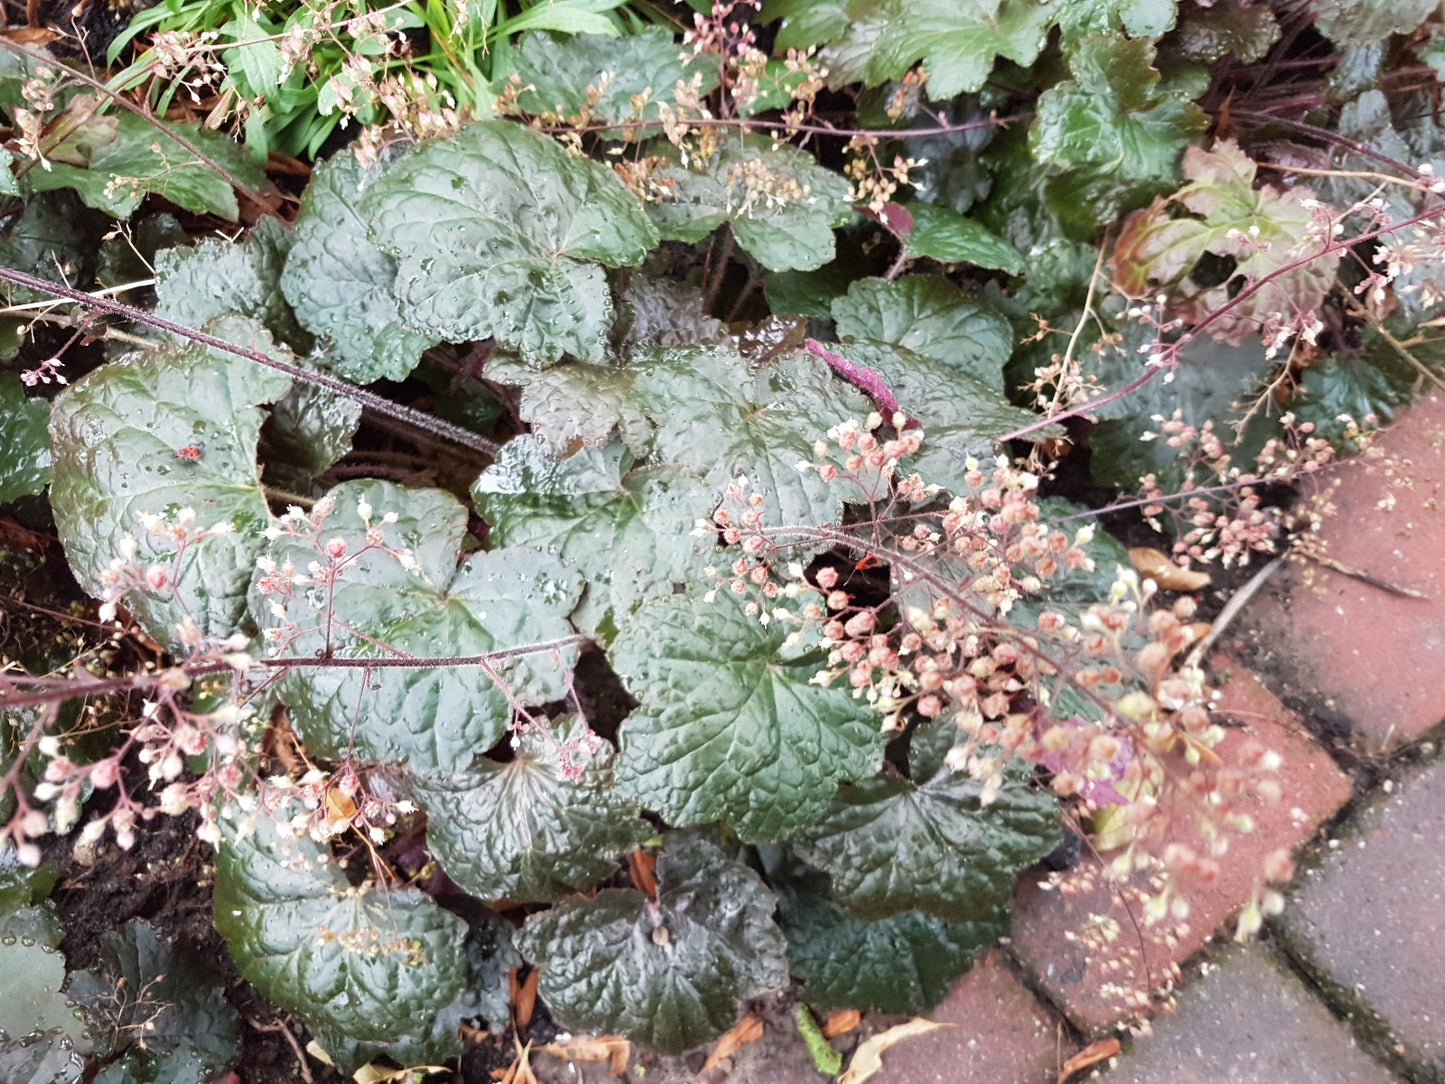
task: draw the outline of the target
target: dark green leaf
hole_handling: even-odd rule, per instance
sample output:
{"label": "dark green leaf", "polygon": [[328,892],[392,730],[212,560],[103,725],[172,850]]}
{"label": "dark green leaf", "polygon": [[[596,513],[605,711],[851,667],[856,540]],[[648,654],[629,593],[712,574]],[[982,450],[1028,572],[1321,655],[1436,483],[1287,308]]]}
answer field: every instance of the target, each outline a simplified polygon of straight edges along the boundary
{"label": "dark green leaf", "polygon": [[43,398],[27,396],[20,378],[12,373],[0,374],[0,430],[4,435],[0,445],[0,506],[21,497],[43,493],[51,478],[51,455],[48,428],[51,404]]}
{"label": "dark green leaf", "polygon": [[462,1056],[464,1047],[459,1028],[463,1021],[480,1018],[499,1033],[508,1022],[510,1002],[509,971],[524,963],[513,946],[512,926],[506,919],[464,897],[449,905],[451,909],[467,921],[468,929],[464,947],[465,976],[462,989],[451,1003],[404,1036],[384,1043],[360,1042],[325,1026],[313,1027],[317,1040],[335,1065],[350,1075],[382,1054],[402,1065],[438,1064]]}
{"label": "dark green leaf", "polygon": [[424,143],[397,162],[362,195],[361,215],[371,223],[378,246],[398,259],[396,290],[406,322],[419,334],[457,341],[496,338],[531,360],[549,364],[567,352],[594,362],[602,357],[612,304],[600,263],[612,267],[638,263],[659,238],[639,202],[605,166],[569,155],[550,138],[511,122],[486,121],[470,125],[453,137]]}
{"label": "dark green leaf", "polygon": [[310,1025],[327,1028],[361,1042],[389,1042],[409,1034],[422,1021],[446,1007],[459,992],[465,977],[462,948],[466,924],[416,889],[388,890],[372,885],[353,888],[327,852],[308,836],[290,839],[267,816],[261,816],[252,835],[223,840],[216,853],[215,923],[242,975],[281,1010],[296,1012]]}
{"label": "dark green leaf", "polygon": [[[70,191],[43,193],[27,201],[19,211],[0,218],[0,266],[23,271],[54,282],[74,286],[89,282],[94,273],[99,235],[105,220],[99,215],[84,208]],[[49,299],[27,288],[0,284],[0,296],[9,304]]]}
{"label": "dark green leaf", "polygon": [[43,1033],[35,1040],[28,1043],[14,1042],[0,1043],[0,1078],[11,1084],[78,1084],[85,1074],[85,1062],[77,1052],[64,1032],[53,1031]]}
{"label": "dark green leaf", "polygon": [[303,354],[312,347],[311,336],[301,329],[280,289],[279,281],[294,235],[272,218],[264,218],[240,245],[211,237],[190,248],[169,248],[158,253],[155,261],[157,316],[197,330],[216,317],[234,315],[250,317],[265,325],[272,334]]}
{"label": "dark green leaf", "polygon": [[213,214],[235,223],[240,209],[230,180],[164,133],[174,130],[238,182],[256,189],[266,186],[264,170],[250,160],[230,138],[193,122],[174,124],[149,121],[127,111],[114,115],[114,137],[90,153],[88,169],[55,161],[50,170],[31,170],[27,180],[34,190],[74,188],[86,204],[116,218],[129,218],[147,194],[155,194],[189,211]]}
{"label": "dark green leaf", "polygon": [[[98,966],[72,976],[67,993],[84,1007],[94,1029],[115,1053],[126,1050],[135,1054],[131,1079],[164,1084],[203,1084],[213,1072],[230,1067],[241,1045],[238,1016],[225,997],[223,975],[190,948],[164,940],[150,923],[134,920],[103,937]],[[159,1073],[162,1059],[172,1065],[165,1076]],[[190,1071],[184,1075],[175,1070],[183,1065]]]}
{"label": "dark green leaf", "polygon": [[962,7],[951,0],[851,0],[847,7],[847,28],[843,37],[832,42],[820,54],[833,87],[860,80],[870,87],[902,76],[919,61],[923,61],[930,98],[938,102],[982,88],[1000,55],[1025,67],[1033,63],[1045,43],[1052,12],[1049,6],[1026,0],[982,0]]}
{"label": "dark green leaf", "polygon": [[1242,0],[1221,0],[1211,6],[1185,5],[1181,14],[1177,39],[1183,52],[1191,58],[1211,63],[1231,54],[1241,63],[1251,63],[1262,59],[1281,34],[1280,26],[1273,11],[1266,5],[1249,4]]}
{"label": "dark green leaf", "polygon": [[788,940],[789,963],[794,976],[803,979],[806,1002],[820,1010],[850,1008],[887,1013],[912,1014],[928,1012],[944,998],[950,983],[970,967],[977,951],[1007,931],[1008,910],[1003,906],[970,922],[948,923],[913,910],[870,922],[850,916],[831,899],[828,876],[794,861],[768,873],[769,882],[779,899],[778,921]]}
{"label": "dark green leaf", "polygon": [[435,340],[407,329],[395,291],[396,262],[374,244],[358,206],[363,184],[374,179],[353,154],[342,152],[316,169],[303,197],[294,228],[295,239],[279,283],[298,320],[312,333],[329,338],[334,352],[326,358],[330,368],[347,379],[364,385],[378,379],[404,380]]}
{"label": "dark green leaf", "polygon": [[[388,657],[399,651],[416,658],[449,658],[480,655],[571,635],[566,618],[581,592],[580,576],[549,555],[522,548],[476,553],[457,566],[467,515],[455,498],[441,490],[411,489],[382,482],[345,483],[329,493],[332,508],[318,531],[301,524],[272,541],[263,556],[282,569],[288,561],[299,571],[328,560],[319,540],[340,540],[346,547],[345,567],[332,592],[282,589],[280,593],[262,594],[265,573],[258,572],[250,600],[257,623],[282,631],[268,633],[273,649],[304,657],[328,649],[339,658]],[[512,711],[505,693],[476,667],[443,665],[421,668],[299,668],[286,672],[279,689],[310,754],[335,760],[354,752],[365,761],[406,763],[417,772],[450,773],[504,735]],[[571,648],[495,661],[495,674],[523,704],[541,704],[563,696],[566,688],[564,665],[576,654]],[[371,522],[381,533],[384,547],[369,546],[357,503],[364,500],[372,507]],[[381,522],[388,512],[399,517],[393,524]],[[327,614],[334,623],[329,636],[325,632]]]}
{"label": "dark green leaf", "polygon": [[831,874],[833,898],[854,917],[873,920],[915,910],[951,922],[991,921],[998,908],[1005,906],[1018,874],[1048,854],[1060,840],[1056,799],[1017,777],[1007,782],[986,806],[982,801],[985,783],[913,755],[914,780],[891,776],[844,785],[824,818],[797,834],[795,846],[801,859]]}
{"label": "dark green leaf", "polygon": [[777,359],[751,372],[732,348],[640,352],[635,358],[634,401],[656,425],[654,450],[661,461],[698,470],[717,492],[740,475],[748,477],[751,489],[764,495],[763,516],[769,524],[827,523],[839,515],[841,493],[811,473],[798,472],[797,463],[813,459],[812,445],[833,426],[850,417],[863,419],[872,408],[862,395],[833,377],[826,364],[810,356],[794,355]]}
{"label": "dark green leaf", "polygon": [[844,177],[819,165],[811,154],[786,144],[775,146],[765,140],[750,139],[745,142],[726,141],[710,161],[689,169],[679,164],[657,171],[656,180],[671,187],[671,193],[660,202],[646,207],[665,238],[697,241],[728,222],[740,246],[770,271],[811,270],[833,259],[835,246],[832,229],[847,222],[853,214]]}
{"label": "dark green leaf", "polygon": [[1028,138],[1033,156],[1050,172],[1060,175],[1050,184],[1049,195],[1053,209],[1074,221],[1102,226],[1122,210],[1141,203],[1176,180],[1180,155],[1189,141],[1205,132],[1207,118],[1197,105],[1162,88],[1151,42],[1106,36],[1083,37],[1068,62],[1072,78],[1049,88],[1040,98]]}
{"label": "dark green leaf", "polygon": [[[1410,401],[1419,372],[1376,332],[1366,329],[1362,342],[1365,352],[1360,355],[1338,353],[1306,369],[1289,407],[1299,423],[1313,423],[1320,434],[1337,439],[1345,426],[1339,419],[1346,415],[1359,425],[1370,427],[1372,417],[1381,426],[1393,420],[1394,408]],[[1418,361],[1439,371],[1442,360],[1441,342],[1427,340],[1405,347]],[[1397,327],[1396,331],[1408,340],[1408,329]]]}
{"label": "dark green leaf", "polygon": [[948,208],[925,203],[914,202],[906,205],[913,218],[912,230],[903,239],[904,253],[910,258],[928,257],[943,263],[961,263],[1018,274],[1024,269],[1023,255],[1011,245],[978,222]]}
{"label": "dark green leaf", "polygon": [[[179,581],[158,591],[139,587],[126,597],[127,608],[159,643],[178,644],[176,626],[189,614],[204,636],[228,636],[240,627],[250,573],[269,514],[255,461],[256,438],[263,418],[258,406],[284,396],[290,382],[284,374],[189,343],[132,355],[93,371],[54,401],[50,426],[53,458],[52,507],[70,565],[84,589],[99,597],[109,589],[105,573],[120,555],[123,536],[136,537],[140,567],[155,563],[173,571],[175,544],[167,532],[145,530],[139,519],[146,514],[168,517],[172,526],[182,509],[194,509],[193,527],[209,529],[228,522],[234,532],[209,536],[188,547]],[[208,326],[216,336],[275,355],[285,355],[253,321],[229,317]],[[174,453],[184,445],[203,448],[202,458],[182,461]]]}
{"label": "dark green leaf", "polygon": [[620,300],[621,315],[619,326],[625,323],[626,329],[621,345],[687,346],[720,344],[729,337],[724,323],[705,313],[703,295],[699,289],[686,283],[665,279],[632,275]]}
{"label": "dark green leaf", "polygon": [[[1013,332],[1006,318],[985,302],[967,295],[942,278],[912,275],[891,282],[880,279],[860,279],[850,286],[846,296],[835,301],[832,308],[839,336],[890,343],[926,356],[985,386],[1002,392],[1002,370],[1012,348]],[[937,385],[929,391],[928,399],[936,397]],[[916,402],[911,408],[921,410],[923,402]]]}
{"label": "dark green leaf", "polygon": [[775,48],[780,51],[791,49],[804,50],[836,39],[844,34],[848,27],[847,0],[765,0],[759,20],[766,23],[781,19],[775,42]]}
{"label": "dark green leaf", "polygon": [[[707,94],[717,86],[717,65],[687,62],[670,29],[660,26],[648,26],[626,36],[574,35],[534,32],[521,36],[512,58],[523,88],[516,98],[519,111],[530,115],[550,114],[566,120],[585,117],[588,123],[605,122],[657,121],[659,114],[657,101],[670,102],[677,81],[687,82],[695,72],[701,78],[700,93]],[[632,105],[635,97],[644,96],[641,110]],[[607,133],[604,138],[616,138],[617,133]]]}
{"label": "dark green leaf", "polygon": [[[269,424],[263,434],[267,446],[264,458],[273,469],[283,462],[298,467],[309,476],[320,475],[351,450],[353,439],[361,422],[362,406],[356,400],[343,397],[330,390],[298,381],[273,408]],[[318,367],[314,357],[296,360],[301,367],[313,371]]]}
{"label": "dark green leaf", "polygon": [[752,870],[727,858],[714,844],[678,833],[664,838],[664,850],[655,867],[659,895],[654,902],[636,890],[605,890],[590,898],[575,897],[529,918],[517,941],[524,956],[541,966],[540,991],[555,1019],[568,1028],[600,1034],[620,1033],[665,1053],[680,1053],[726,1031],[738,1017],[740,1002],[781,989],[788,981],[784,938],[771,918],[775,901]]}
{"label": "dark green leaf", "polygon": [[825,663],[821,652],[782,652],[787,630],[778,623],[765,626],[743,612],[743,604],[724,590],[711,604],[699,598],[666,599],[643,608],[621,632],[611,651],[612,664],[641,707],[624,721],[619,735],[622,749],[615,771],[619,788],[679,827],[725,820],[746,840],[782,839],[818,819],[839,782],[871,776],[881,762],[883,744],[877,713],[843,687],[826,688],[811,681]]}
{"label": "dark green leaf", "polygon": [[549,902],[570,892],[590,888],[617,870],[616,857],[654,835],[653,827],[636,816],[636,806],[617,795],[612,786],[612,746],[571,715],[519,731],[512,739],[513,758],[504,763],[478,758],[468,769],[446,777],[414,778],[409,787],[428,815],[428,847],[449,877],[468,893],[484,900],[508,899],[517,902]]}
{"label": "dark green leaf", "polygon": [[634,467],[632,454],[616,441],[601,449],[586,448],[559,462],[554,460],[535,438],[523,436],[510,442],[472,488],[477,509],[492,524],[491,540],[499,546],[540,546],[581,571],[587,586],[573,620],[581,631],[606,643],[642,603],[671,595],[700,577],[704,545],[690,534],[698,518],[706,518],[716,506],[716,494],[690,469],[670,466]]}
{"label": "dark green leaf", "polygon": [[813,271],[793,271],[770,273],[763,278],[763,287],[771,312],[778,316],[799,315],[831,319],[831,304],[844,293],[857,272],[851,261],[841,255],[833,261]]}

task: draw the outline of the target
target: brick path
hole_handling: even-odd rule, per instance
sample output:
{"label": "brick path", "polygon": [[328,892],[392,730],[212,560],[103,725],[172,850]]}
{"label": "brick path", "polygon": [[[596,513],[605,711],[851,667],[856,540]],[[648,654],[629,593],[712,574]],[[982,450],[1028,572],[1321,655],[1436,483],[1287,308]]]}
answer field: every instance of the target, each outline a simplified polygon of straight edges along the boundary
{"label": "brick path", "polygon": [[[1222,709],[1239,727],[1220,750],[1226,760],[1247,732],[1285,756],[1284,803],[1257,810],[1257,831],[1225,855],[1223,873],[1206,893],[1192,892],[1189,928],[1156,936],[1137,936],[1110,890],[1068,897],[1028,882],[1019,887],[1012,943],[960,981],[934,1016],[960,1026],[900,1045],[885,1055],[880,1084],[1053,1084],[1062,1061],[1093,1039],[1122,1034],[1117,1025],[1161,982],[1177,976],[1177,1010],[1154,1016],[1151,1034],[1125,1039],[1120,1054],[1072,1079],[1093,1077],[1115,1084],[1258,1082],[1262,1084],[1445,1084],[1445,757],[1438,756],[1445,702],[1445,396],[1431,396],[1407,409],[1378,443],[1379,458],[1341,471],[1336,514],[1323,528],[1329,557],[1378,581],[1424,593],[1424,599],[1389,593],[1361,579],[1311,566],[1284,565],[1247,609],[1212,668],[1224,680]],[[1300,864],[1284,912],[1249,946],[1232,945],[1230,919],[1248,899],[1263,853],[1293,846]],[[1112,916],[1123,951],[1091,955],[1079,938],[1090,914]]]}

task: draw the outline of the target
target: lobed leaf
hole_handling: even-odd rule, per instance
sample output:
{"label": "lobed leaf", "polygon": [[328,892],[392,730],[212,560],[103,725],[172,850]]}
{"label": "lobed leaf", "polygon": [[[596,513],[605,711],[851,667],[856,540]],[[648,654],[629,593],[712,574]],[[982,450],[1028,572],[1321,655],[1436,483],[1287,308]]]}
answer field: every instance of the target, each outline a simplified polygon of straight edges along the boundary
{"label": "lobed leaf", "polygon": [[573,715],[517,732],[512,741],[513,757],[503,764],[480,757],[464,770],[444,777],[413,777],[407,787],[428,814],[427,846],[449,877],[468,893],[483,900],[506,899],[517,902],[549,902],[570,892],[588,889],[617,871],[617,857],[654,835],[654,827],[637,817],[637,807],[616,793],[611,782],[612,747]]}
{"label": "lobed leaf", "polygon": [[462,953],[465,924],[415,888],[388,890],[369,884],[354,888],[322,847],[306,836],[290,839],[269,817],[261,816],[252,835],[224,839],[216,852],[215,923],[242,975],[281,1010],[296,1012],[309,1026],[326,1028],[360,1042],[390,1042],[409,1034],[422,1021],[446,1007],[459,992],[465,977]]}
{"label": "lobed leaf", "polygon": [[612,308],[606,280],[597,264],[615,267],[638,263],[659,240],[640,203],[604,165],[570,155],[552,139],[514,123],[485,120],[466,127],[454,137],[423,143],[398,161],[362,195],[359,207],[379,247],[397,260],[396,292],[407,324],[420,335],[457,341],[496,338],[535,363],[550,364],[566,353],[594,362],[602,358]]}
{"label": "lobed leaf", "polygon": [[0,444],[0,506],[20,498],[43,493],[51,478],[51,456],[48,426],[50,415],[50,403],[44,398],[27,396],[19,376],[12,373],[0,374],[0,432],[4,432],[4,440]]}
{"label": "lobed leaf", "polygon": [[698,837],[674,833],[664,838],[663,851],[656,864],[657,896],[654,901],[636,890],[607,889],[590,898],[572,897],[546,911],[529,917],[517,940],[522,953],[541,968],[540,991],[555,1019],[567,1028],[598,1034],[622,1034],[665,1053],[678,1054],[726,1031],[738,1017],[740,1002],[776,991],[788,982],[784,938],[772,919],[775,900],[751,869],[727,858],[718,847]]}
{"label": "lobed leaf", "polygon": [[367,170],[354,155],[341,152],[316,169],[304,195],[293,229],[295,238],[279,286],[305,329],[330,341],[333,353],[327,357],[328,366],[345,378],[364,385],[379,379],[402,380],[413,370],[424,351],[438,339],[409,330],[395,291],[397,262],[371,241],[369,225],[359,206],[364,186],[378,174]]}
{"label": "lobed leaf", "polygon": [[725,591],[712,603],[699,598],[667,598],[644,607],[621,631],[611,650],[612,665],[641,706],[621,724],[621,752],[615,770],[618,788],[678,827],[723,820],[749,841],[781,840],[818,820],[839,782],[869,777],[881,763],[883,743],[874,710],[842,688],[826,688],[811,681],[825,662],[821,651],[782,654],[787,628],[763,625],[744,612],[742,603]]}
{"label": "lobed leaf", "polygon": [[943,263],[965,263],[982,268],[999,270],[1016,275],[1024,270],[1024,257],[1013,246],[977,221],[950,208],[914,201],[906,206],[912,217],[912,228],[902,239],[904,252],[910,259],[928,257]]}
{"label": "lobed leaf", "polygon": [[616,441],[600,449],[586,448],[557,462],[534,437],[524,436],[509,442],[472,488],[478,511],[492,524],[490,537],[497,546],[539,546],[581,571],[586,584],[581,602],[571,617],[580,630],[606,644],[643,603],[674,594],[698,578],[704,546],[690,533],[698,519],[707,517],[716,505],[716,494],[692,469],[670,466],[637,467],[632,453]]}
{"label": "lobed leaf", "polygon": [[[136,537],[138,564],[172,566],[176,547],[166,535],[141,529],[142,515],[173,516],[181,509],[194,509],[194,526],[207,529],[228,522],[233,532],[210,536],[190,547],[183,567],[174,571],[174,590],[137,589],[127,597],[126,606],[152,637],[163,644],[177,646],[176,625],[189,615],[204,636],[228,636],[239,628],[245,612],[245,593],[269,514],[254,457],[262,416],[259,406],[284,396],[291,381],[273,370],[193,343],[154,349],[120,359],[91,372],[54,400],[50,425],[53,462],[52,505],[69,564],[83,588],[97,597],[108,590],[105,573],[120,555],[124,536]],[[213,334],[270,353],[278,353],[264,330],[248,319],[226,318],[209,325]],[[177,460],[178,447],[203,447],[201,459]]]}

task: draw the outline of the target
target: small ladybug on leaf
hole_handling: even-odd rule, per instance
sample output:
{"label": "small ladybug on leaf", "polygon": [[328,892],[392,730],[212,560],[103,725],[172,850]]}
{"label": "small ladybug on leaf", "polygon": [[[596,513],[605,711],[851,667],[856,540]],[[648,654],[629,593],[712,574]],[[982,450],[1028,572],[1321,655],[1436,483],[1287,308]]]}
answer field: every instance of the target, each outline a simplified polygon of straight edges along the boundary
{"label": "small ladybug on leaf", "polygon": [[176,449],[174,453],[175,458],[187,462],[196,462],[202,459],[204,455],[204,446],[198,443],[185,445]]}

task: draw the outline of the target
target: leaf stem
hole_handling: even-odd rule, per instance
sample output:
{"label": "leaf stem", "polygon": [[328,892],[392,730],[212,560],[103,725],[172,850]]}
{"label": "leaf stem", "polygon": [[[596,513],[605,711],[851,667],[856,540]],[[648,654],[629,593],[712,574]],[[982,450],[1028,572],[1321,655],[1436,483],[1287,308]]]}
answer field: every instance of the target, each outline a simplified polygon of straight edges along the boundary
{"label": "leaf stem", "polygon": [[429,432],[487,455],[495,455],[500,445],[463,428],[394,402],[341,380],[280,361],[260,352],[241,347],[204,332],[177,324],[140,309],[68,287],[8,267],[0,267],[0,280],[69,300],[101,312],[122,317],[279,371],[297,381],[315,386],[356,402],[382,415],[425,432]]}

